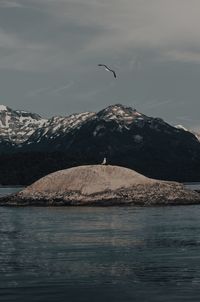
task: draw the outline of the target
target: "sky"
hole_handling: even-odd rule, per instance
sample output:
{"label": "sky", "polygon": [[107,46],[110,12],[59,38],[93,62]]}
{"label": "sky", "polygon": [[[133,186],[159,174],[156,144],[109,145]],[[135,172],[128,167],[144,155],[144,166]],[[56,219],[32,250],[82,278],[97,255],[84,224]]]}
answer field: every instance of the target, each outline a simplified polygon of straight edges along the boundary
{"label": "sky", "polygon": [[[200,0],[56,0],[0,0],[0,103],[15,109],[20,109],[38,113],[45,117],[50,117],[54,115],[68,115],[72,113],[87,111],[97,111],[109,105],[119,103],[136,108],[140,112],[153,117],[159,117],[172,124],[180,124],[190,128],[200,128]],[[106,64],[117,72],[117,79],[109,72],[98,66],[99,63]]]}

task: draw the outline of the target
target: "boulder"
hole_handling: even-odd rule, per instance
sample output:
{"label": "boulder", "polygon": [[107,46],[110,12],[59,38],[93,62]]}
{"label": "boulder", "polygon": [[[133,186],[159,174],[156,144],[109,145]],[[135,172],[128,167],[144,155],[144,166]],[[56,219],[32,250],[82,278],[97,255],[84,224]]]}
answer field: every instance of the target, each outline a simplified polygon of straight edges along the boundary
{"label": "boulder", "polygon": [[200,194],[196,192],[187,189],[181,184],[176,182],[162,181],[157,180],[146,177],[132,170],[123,167],[107,165],[89,165],[87,166],[81,166],[55,172],[48,175],[42,178],[18,193],[8,196],[0,198],[0,205],[7,205],[24,206],[28,205],[43,206],[60,206],[77,205],[82,206],[86,205],[95,206],[128,205],[138,205],[142,206],[161,205],[200,204]]}

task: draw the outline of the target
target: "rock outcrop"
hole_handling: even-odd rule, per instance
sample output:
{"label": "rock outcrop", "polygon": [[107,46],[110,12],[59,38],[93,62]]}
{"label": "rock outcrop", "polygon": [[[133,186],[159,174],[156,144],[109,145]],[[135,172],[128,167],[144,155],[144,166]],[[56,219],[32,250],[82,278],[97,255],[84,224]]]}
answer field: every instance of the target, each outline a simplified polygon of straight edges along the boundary
{"label": "rock outcrop", "polygon": [[32,205],[41,206],[66,206],[71,205],[75,206],[92,205],[104,206],[117,205],[138,205],[142,206],[161,205],[200,204],[200,193],[185,189],[182,184],[175,182],[161,181],[148,178],[132,170],[118,166],[102,165],[89,165],[87,166],[81,166],[59,171],[48,175],[42,178],[18,193],[6,197],[0,198],[0,205],[6,206],[28,206]]}

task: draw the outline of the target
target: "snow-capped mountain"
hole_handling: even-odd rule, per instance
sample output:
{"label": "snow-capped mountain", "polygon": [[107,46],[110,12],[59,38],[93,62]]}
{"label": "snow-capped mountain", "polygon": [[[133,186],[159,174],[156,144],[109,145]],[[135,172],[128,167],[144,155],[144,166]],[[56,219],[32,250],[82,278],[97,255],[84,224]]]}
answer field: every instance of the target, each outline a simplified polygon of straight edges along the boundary
{"label": "snow-capped mountain", "polygon": [[65,117],[54,117],[47,121],[43,127],[37,129],[28,139],[25,144],[30,145],[31,148],[34,143],[36,148],[40,147],[42,145],[46,145],[53,143],[54,146],[58,146],[55,142],[59,141],[67,136],[71,135],[78,131],[82,126],[88,122],[93,121],[98,123],[97,127],[94,129],[93,134],[95,136],[102,135],[100,134],[104,127],[101,123],[101,121],[110,122],[116,122],[118,126],[117,131],[122,131],[122,129],[128,129],[133,122],[137,123],[141,123],[146,117],[142,114],[138,112],[134,109],[117,104],[118,105],[113,105],[106,108],[97,113],[91,112],[86,112],[77,114],[73,114],[69,116]]}
{"label": "snow-capped mountain", "polygon": [[173,131],[178,132],[183,130],[188,132],[190,131],[180,125],[173,127],[162,120],[163,119],[149,117],[139,112],[133,108],[124,106],[120,104],[115,105],[112,105],[96,113],[92,112],[86,112],[73,114],[63,117],[57,116],[53,117],[48,120],[43,118],[39,115],[21,110],[13,110],[5,105],[0,105],[0,144],[10,143],[12,145],[19,146],[20,149],[24,148],[41,150],[46,146],[47,149],[51,144],[56,151],[61,145],[65,147],[72,145],[72,141],[74,141],[78,132],[85,124],[90,126],[89,133],[92,129],[92,137],[99,137],[104,136],[104,131],[122,133],[126,132],[130,130],[136,132],[133,138],[136,143],[142,143],[143,139],[143,128],[153,129],[158,132],[167,132]]}
{"label": "snow-capped mountain", "polygon": [[[107,163],[131,168],[143,174],[153,178],[184,181],[200,181],[200,143],[195,135],[179,126],[175,127],[167,123],[160,118],[150,117],[138,112],[136,109],[117,104],[108,107],[96,113],[90,112],[75,114],[65,117],[53,117],[48,120],[44,120],[40,116],[20,111],[16,111],[6,108],[0,108],[1,123],[4,123],[4,127],[0,127],[1,131],[5,130],[5,125],[7,125],[7,133],[12,133],[12,136],[7,136],[11,141],[4,140],[0,141],[0,150],[4,151],[0,157],[0,183],[24,184],[29,183],[51,172],[61,169],[84,164],[100,164],[105,156],[107,160]],[[7,143],[12,141],[13,146]],[[7,153],[5,156],[5,149]]]}
{"label": "snow-capped mountain", "polygon": [[53,117],[46,122],[43,126],[44,127],[39,127],[29,138],[26,143],[27,144],[41,143],[44,140],[52,140],[69,132],[76,128],[77,129],[86,121],[90,118],[95,115],[95,113],[89,112],[86,112],[78,114],[73,114],[69,116],[65,117],[61,117],[57,116]]}
{"label": "snow-capped mountain", "polygon": [[[53,150],[57,150],[62,147],[67,148],[72,145],[72,144],[82,127],[89,125],[88,134],[92,129],[92,137],[99,137],[104,135],[104,131],[112,131],[122,133],[131,129],[134,128],[142,129],[146,124],[150,128],[160,132],[159,127],[164,124],[165,126],[165,130],[174,128],[166,123],[161,118],[152,118],[145,115],[130,107],[127,107],[120,104],[112,105],[96,113],[92,112],[86,112],[78,114],[73,114],[66,117],[54,117],[47,121],[44,126],[37,129],[29,138],[24,145],[29,145],[29,149],[33,148],[39,150],[52,145]],[[139,132],[135,134],[134,139],[137,143],[142,142],[142,136]],[[108,129],[109,125],[113,129]]]}
{"label": "snow-capped mountain", "polygon": [[20,110],[13,110],[10,108],[6,106],[2,105],[0,105],[0,143],[4,143],[6,142],[15,145],[15,144],[19,144],[25,142],[35,131],[35,130],[44,126],[47,120],[42,118],[37,114],[35,114]]}

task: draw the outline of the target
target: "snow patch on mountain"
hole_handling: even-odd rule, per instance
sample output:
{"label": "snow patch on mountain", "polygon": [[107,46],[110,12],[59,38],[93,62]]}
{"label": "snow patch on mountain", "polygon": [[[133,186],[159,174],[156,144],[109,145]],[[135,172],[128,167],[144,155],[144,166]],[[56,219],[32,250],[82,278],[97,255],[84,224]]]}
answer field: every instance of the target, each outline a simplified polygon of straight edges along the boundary
{"label": "snow patch on mountain", "polygon": [[118,130],[120,133],[123,129],[130,130],[131,125],[135,123],[136,124],[140,124],[142,128],[147,118],[145,115],[130,107],[127,107],[120,104],[115,104],[117,105],[111,105],[97,113],[96,116],[97,119],[102,119],[107,122],[111,121],[115,121],[118,125]]}
{"label": "snow patch on mountain", "polygon": [[28,140],[29,144],[31,143],[38,142],[36,143],[42,142],[43,138],[47,138],[52,139],[63,135],[74,129],[78,129],[82,124],[95,115],[95,113],[89,112],[85,112],[83,113],[73,114],[69,116],[65,117],[61,117],[57,116],[53,117],[46,122],[44,126],[36,130]]}
{"label": "snow patch on mountain", "polygon": [[19,144],[25,142],[33,133],[37,129],[40,127],[43,127],[47,120],[42,118],[37,114],[30,113],[25,111],[16,110],[16,111],[6,106],[2,105],[0,105],[0,143],[3,139],[3,141],[7,141],[15,144]]}
{"label": "snow patch on mountain", "polygon": [[97,115],[98,116],[105,119],[106,120],[116,120],[120,122],[120,121],[126,123],[124,124],[129,124],[139,117],[143,119],[144,115],[136,111],[137,110],[130,107],[126,107],[120,104],[115,104],[117,105],[112,105],[100,111]]}
{"label": "snow patch on mountain", "polygon": [[143,140],[143,136],[142,136],[138,134],[134,136],[134,141],[137,143],[141,143]]}
{"label": "snow patch on mountain", "polygon": [[190,131],[182,125],[176,125],[175,127],[178,129],[179,129],[186,131]]}
{"label": "snow patch on mountain", "polygon": [[200,140],[200,130],[198,129],[188,129],[186,128],[182,125],[176,125],[175,127],[178,129],[180,129],[191,133],[196,137],[199,142]]}
{"label": "snow patch on mountain", "polygon": [[3,105],[0,105],[0,111],[7,111],[7,106]]}
{"label": "snow patch on mountain", "polygon": [[198,129],[192,129],[190,130],[192,134],[193,133],[198,140],[200,141],[200,130]]}

